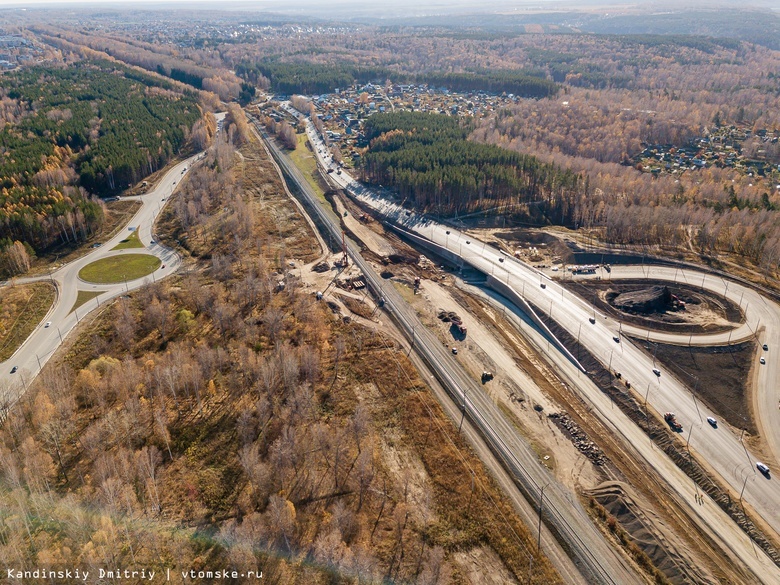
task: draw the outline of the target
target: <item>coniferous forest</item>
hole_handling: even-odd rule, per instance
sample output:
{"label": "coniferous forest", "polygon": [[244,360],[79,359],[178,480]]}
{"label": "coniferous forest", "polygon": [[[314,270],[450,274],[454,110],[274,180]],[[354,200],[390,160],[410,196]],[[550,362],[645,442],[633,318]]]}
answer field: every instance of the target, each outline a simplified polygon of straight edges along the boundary
{"label": "coniferous forest", "polygon": [[551,97],[557,94],[559,87],[556,83],[545,78],[545,74],[534,71],[501,69],[497,70],[480,69],[460,73],[428,71],[420,72],[400,71],[384,67],[351,65],[342,63],[332,64],[314,64],[301,61],[283,61],[276,59],[266,59],[256,63],[243,61],[236,66],[236,74],[254,82],[267,78],[273,91],[285,94],[302,93],[307,95],[333,92],[335,89],[347,87],[355,83],[383,82],[390,78],[399,83],[427,84],[431,86],[444,87],[454,91],[480,91],[513,93],[519,96],[533,98]]}
{"label": "coniferous forest", "polygon": [[162,80],[108,61],[81,61],[66,67],[32,67],[0,78],[4,126],[0,133],[0,230],[3,234],[2,249],[16,239],[39,251],[55,243],[84,239],[101,223],[103,215],[100,203],[93,197],[113,194],[140,180],[168,162],[184,145],[193,126],[201,117],[196,94],[183,94]]}
{"label": "coniferous forest", "polygon": [[518,210],[521,205],[534,222],[569,224],[574,220],[574,203],[582,182],[579,175],[540,161],[534,157],[491,145],[476,143],[466,139],[471,128],[460,119],[444,115],[413,112],[399,112],[373,115],[365,123],[366,138],[370,141],[370,148],[360,164],[364,177],[368,182],[395,187],[403,198],[410,200],[420,209],[439,214],[459,214],[495,207]]}

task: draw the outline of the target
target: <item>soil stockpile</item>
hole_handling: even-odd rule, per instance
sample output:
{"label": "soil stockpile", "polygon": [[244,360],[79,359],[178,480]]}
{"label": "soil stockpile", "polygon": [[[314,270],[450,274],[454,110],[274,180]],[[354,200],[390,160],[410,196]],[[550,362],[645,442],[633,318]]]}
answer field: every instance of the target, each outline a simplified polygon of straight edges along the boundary
{"label": "soil stockpile", "polygon": [[671,294],[667,286],[656,285],[645,289],[634,291],[621,293],[614,297],[611,302],[617,308],[624,311],[639,313],[663,312],[671,302]]}

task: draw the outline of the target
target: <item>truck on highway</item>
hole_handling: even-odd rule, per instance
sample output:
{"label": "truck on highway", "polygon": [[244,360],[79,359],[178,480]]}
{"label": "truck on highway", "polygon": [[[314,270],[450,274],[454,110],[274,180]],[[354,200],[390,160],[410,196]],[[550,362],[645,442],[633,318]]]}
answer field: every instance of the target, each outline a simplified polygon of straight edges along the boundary
{"label": "truck on highway", "polygon": [[683,431],[682,425],[677,421],[675,413],[671,412],[664,413],[664,419],[673,431],[678,433]]}
{"label": "truck on highway", "polygon": [[573,274],[595,274],[598,267],[597,265],[575,265],[570,269]]}

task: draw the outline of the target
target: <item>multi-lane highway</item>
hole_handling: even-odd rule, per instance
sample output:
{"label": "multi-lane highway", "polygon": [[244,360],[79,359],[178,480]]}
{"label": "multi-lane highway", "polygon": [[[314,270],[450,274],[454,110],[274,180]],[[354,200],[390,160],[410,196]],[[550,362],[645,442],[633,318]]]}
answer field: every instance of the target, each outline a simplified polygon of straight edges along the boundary
{"label": "multi-lane highway", "polygon": [[[780,499],[780,483],[757,474],[754,463],[761,458],[749,451],[740,439],[741,433],[722,424],[716,429],[705,423],[707,416],[716,416],[696,399],[689,389],[645,352],[619,333],[619,324],[598,314],[595,324],[590,322],[593,311],[592,306],[579,297],[566,291],[561,283],[549,279],[526,265],[507,257],[501,262],[501,254],[454,230],[450,234],[434,225],[423,228],[432,241],[445,245],[452,251],[459,250],[463,242],[471,240],[466,246],[476,248],[473,253],[463,252],[464,259],[472,266],[507,282],[512,288],[554,319],[606,366],[621,373],[636,390],[646,395],[647,402],[658,412],[674,411],[683,424],[685,441],[738,493],[744,492],[744,497],[776,531],[780,534],[780,510],[776,504]],[[758,310],[748,313],[748,322],[755,326],[768,307],[758,297],[754,302]],[[653,278],[672,280],[675,270],[653,267]],[[613,278],[625,274],[637,277],[630,270],[615,270]],[[686,270],[685,277],[692,281],[703,276]],[[764,395],[771,394],[772,388],[765,383]],[[775,396],[773,411],[777,411]],[[770,324],[765,316],[765,326]],[[713,287],[715,279],[710,277]]]}
{"label": "multi-lane highway", "polygon": [[[464,262],[505,282],[523,297],[551,316],[607,367],[621,372],[636,390],[643,390],[649,407],[660,413],[674,411],[685,427],[682,437],[695,453],[732,488],[734,494],[740,494],[776,533],[780,533],[780,510],[776,505],[780,497],[780,484],[756,472],[755,463],[760,457],[747,448],[740,431],[722,423],[716,429],[706,423],[706,418],[714,415],[682,384],[652,358],[622,335],[620,323],[599,313],[586,301],[568,291],[548,275],[501,253],[469,235],[404,210],[385,193],[360,185],[343,171],[329,174],[329,179],[386,217],[462,258]],[[780,351],[780,308],[751,288],[694,270],[653,266],[652,279],[685,282],[727,296],[745,310],[746,322],[730,332],[693,336],[649,331],[634,327],[621,326],[624,332],[667,343],[710,345],[724,345],[755,337],[767,345],[769,351],[760,350],[766,364],[758,364],[757,409],[760,427],[775,456],[769,457],[773,465],[780,446],[780,415],[777,391],[773,383],[780,374],[780,359],[772,359],[772,350]],[[756,554],[751,548],[743,546],[736,553],[759,574],[769,571],[769,583],[777,578],[777,569],[766,556]],[[331,168],[335,165],[313,127],[309,123],[308,134],[322,165]],[[643,267],[613,267],[611,278],[648,278]],[[622,433],[627,438],[632,432],[627,427]],[[711,522],[699,513],[703,522]],[[731,538],[735,550],[737,538]]]}
{"label": "multi-lane highway", "polygon": [[[465,412],[530,501],[543,500],[542,512],[547,524],[567,546],[575,563],[588,582],[621,584],[637,583],[642,581],[598,531],[574,495],[560,484],[541,462],[536,454],[494,403],[443,347],[435,335],[424,326],[414,311],[392,286],[387,286],[369,264],[365,262],[354,244],[347,242],[349,255],[364,274],[368,284],[378,297],[384,299],[385,308],[391,313],[399,326],[408,336],[416,350]],[[289,177],[296,181],[310,208],[336,239],[340,237],[341,227],[334,214],[322,206],[299,171],[272,143],[267,142],[274,157]]]}
{"label": "multi-lane highway", "polygon": [[[176,165],[166,172],[153,189],[143,195],[125,199],[141,201],[141,207],[128,223],[111,238],[84,256],[52,271],[49,275],[14,280],[18,284],[48,279],[57,289],[55,302],[37,328],[7,361],[0,364],[0,407],[5,407],[18,399],[60,345],[82,318],[108,301],[129,291],[174,273],[180,267],[181,259],[175,251],[158,243],[153,235],[153,225],[167,198],[171,196],[177,185],[195,162],[204,156],[202,152]],[[102,258],[132,253],[147,253],[158,257],[161,261],[161,267],[148,276],[115,284],[99,285],[83,281],[79,277],[79,272],[84,266]],[[116,245],[131,234],[132,230],[136,230],[144,248],[113,250]],[[100,293],[73,311],[79,290]],[[218,123],[224,118],[225,113],[217,115]]]}
{"label": "multi-lane highway", "polygon": [[[775,453],[780,453],[780,413],[777,390],[773,382],[780,378],[780,307],[753,290],[735,282],[726,283],[719,277],[686,269],[652,266],[652,278],[656,280],[681,281],[727,296],[746,310],[746,322],[732,331],[693,336],[650,331],[638,327],[626,326],[596,311],[596,323],[589,322],[595,310],[587,301],[567,291],[563,285],[546,274],[512,258],[457,230],[411,214],[395,203],[354,182],[346,172],[329,177],[386,217],[457,255],[471,266],[504,282],[555,320],[611,370],[620,372],[634,387],[647,395],[647,402],[658,412],[674,411],[683,423],[685,440],[740,494],[744,489],[744,497],[780,535],[780,508],[774,503],[780,500],[780,483],[758,476],[754,465],[761,457],[751,453],[740,439],[741,432],[722,424],[715,430],[705,422],[707,417],[715,415],[696,399],[688,388],[666,371],[656,376],[654,369],[663,370],[653,358],[630,342],[620,331],[667,343],[710,345],[726,345],[757,336],[770,350],[762,351],[766,364],[760,364],[758,377],[759,413],[766,436]],[[611,279],[647,278],[644,268],[612,266]],[[323,165],[331,164],[331,160],[323,159]]]}

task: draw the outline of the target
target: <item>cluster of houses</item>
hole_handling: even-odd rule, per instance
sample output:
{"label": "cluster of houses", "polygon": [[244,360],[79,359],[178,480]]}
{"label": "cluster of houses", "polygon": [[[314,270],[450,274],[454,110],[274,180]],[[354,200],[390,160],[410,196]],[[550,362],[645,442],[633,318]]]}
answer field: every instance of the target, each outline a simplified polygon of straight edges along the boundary
{"label": "cluster of houses", "polygon": [[[521,99],[511,94],[498,95],[480,91],[464,93],[450,91],[444,88],[436,88],[423,84],[368,84],[355,85],[348,88],[338,88],[333,93],[314,96],[310,98],[315,108],[316,115],[322,120],[328,141],[339,146],[345,160],[360,158],[359,149],[367,146],[361,123],[371,115],[378,112],[404,111],[427,112],[480,118],[516,103]],[[274,102],[284,100],[289,96],[273,96],[262,109],[277,121],[285,117],[285,113],[274,107]]]}
{"label": "cluster of houses", "polygon": [[16,68],[21,65],[26,65],[35,63],[43,56],[43,50],[37,44],[26,38],[16,35],[4,35],[0,34],[0,70],[11,70]]}
{"label": "cluster of houses", "polygon": [[780,131],[761,129],[754,130],[732,126],[714,127],[702,137],[696,138],[684,146],[677,146],[669,144],[652,144],[642,143],[643,150],[630,161],[640,170],[655,174],[678,174],[707,167],[732,168],[748,176],[769,176],[780,172],[777,156],[780,152]]}

